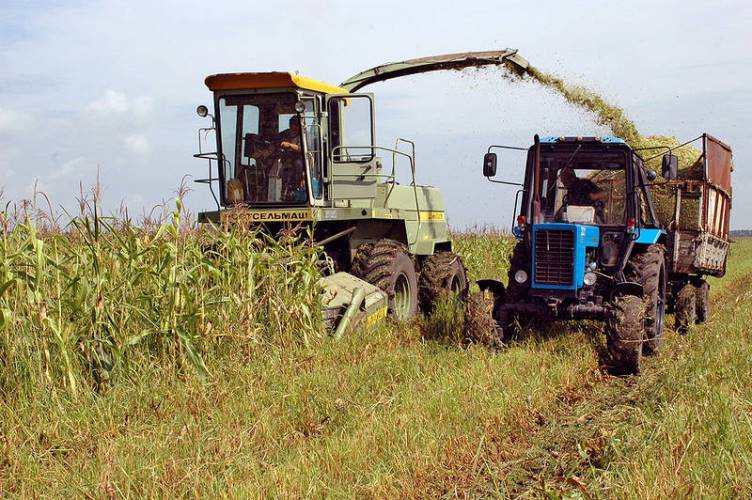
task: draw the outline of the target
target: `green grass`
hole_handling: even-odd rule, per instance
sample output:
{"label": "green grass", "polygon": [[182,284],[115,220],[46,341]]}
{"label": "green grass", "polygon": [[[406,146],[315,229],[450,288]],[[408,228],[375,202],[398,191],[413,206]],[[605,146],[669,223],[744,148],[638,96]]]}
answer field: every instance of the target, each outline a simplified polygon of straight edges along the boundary
{"label": "green grass", "polygon": [[[292,311],[292,320],[280,312],[305,299],[310,288],[290,288],[315,259],[288,269],[260,268],[259,273],[276,273],[248,313],[249,304],[239,299],[215,307],[212,331],[184,327],[207,369],[205,379],[169,329],[155,331],[160,341],[114,352],[126,360],[116,365],[107,390],[94,391],[93,375],[75,341],[69,349],[70,371],[58,350],[51,382],[44,375],[43,339],[53,342],[33,321],[35,301],[17,288],[3,298],[15,328],[3,330],[5,361],[12,345],[19,368],[4,376],[0,413],[0,492],[5,496],[218,496],[229,491],[239,496],[345,496],[392,497],[591,495],[601,497],[670,496],[749,496],[752,482],[750,411],[752,350],[747,333],[752,311],[746,304],[752,289],[751,240],[735,244],[728,277],[713,283],[714,316],[708,324],[694,329],[684,338],[669,333],[664,354],[648,361],[641,379],[617,379],[601,375],[594,346],[601,340],[590,323],[550,328],[495,355],[478,346],[460,350],[453,342],[424,339],[425,323],[363,330],[337,342],[321,337],[315,318],[301,323],[302,310]],[[492,233],[457,236],[459,251],[466,255],[471,277],[503,277],[502,263],[512,250],[509,242]],[[202,258],[198,243],[164,238],[153,251],[158,256],[177,240],[188,250],[170,262],[177,269],[188,269]],[[227,266],[218,277],[190,285],[220,299],[222,281],[250,276]],[[83,319],[73,319],[77,339],[90,340]],[[118,288],[134,292],[148,285],[121,278]],[[138,322],[114,333],[127,339],[141,330]],[[171,314],[173,302],[157,302],[157,315]],[[60,295],[43,296],[50,312]],[[112,251],[98,254],[109,263],[117,260]],[[152,278],[166,284],[174,272]],[[237,281],[224,295],[240,294]],[[77,382],[77,391],[70,390],[69,373]],[[96,309],[95,293],[84,304]],[[113,303],[110,315],[124,314]],[[175,317],[189,325],[190,314]],[[245,310],[244,322],[232,319]]]}

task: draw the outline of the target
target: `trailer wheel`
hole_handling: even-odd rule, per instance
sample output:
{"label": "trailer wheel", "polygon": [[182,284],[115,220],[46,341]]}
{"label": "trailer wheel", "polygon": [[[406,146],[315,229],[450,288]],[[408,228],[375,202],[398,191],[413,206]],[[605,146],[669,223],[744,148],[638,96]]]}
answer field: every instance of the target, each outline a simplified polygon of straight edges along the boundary
{"label": "trailer wheel", "polygon": [[420,304],[423,312],[428,313],[432,312],[438,300],[452,296],[459,296],[464,299],[467,292],[468,285],[465,268],[460,257],[452,252],[442,251],[429,256],[425,261],[420,274],[419,287]]}
{"label": "trailer wheel", "polygon": [[702,279],[696,287],[695,293],[696,297],[696,323],[699,324],[703,323],[708,320],[710,313],[710,309],[709,294],[710,286],[708,282]]}
{"label": "trailer wheel", "polygon": [[408,320],[416,314],[418,309],[418,287],[415,266],[404,244],[390,239],[384,239],[371,243],[365,243],[358,248],[353,264],[352,269],[354,275],[378,287],[388,295],[388,309],[391,316],[400,321]]}
{"label": "trailer wheel", "polygon": [[644,301],[641,297],[630,295],[616,297],[612,305],[613,309],[607,324],[607,344],[611,359],[610,373],[614,375],[637,375],[640,371],[644,330],[642,318],[644,309]]}
{"label": "trailer wheel", "polygon": [[645,341],[643,348],[645,355],[657,354],[662,347],[663,339],[664,322],[666,306],[666,274],[664,252],[662,245],[653,245],[641,252],[633,255],[628,264],[627,271],[628,277],[632,280],[643,285],[643,299],[645,303]]}
{"label": "trailer wheel", "polygon": [[685,283],[679,290],[676,297],[675,328],[678,333],[682,334],[686,334],[690,326],[696,323],[697,313],[697,294],[694,285],[690,283]]}

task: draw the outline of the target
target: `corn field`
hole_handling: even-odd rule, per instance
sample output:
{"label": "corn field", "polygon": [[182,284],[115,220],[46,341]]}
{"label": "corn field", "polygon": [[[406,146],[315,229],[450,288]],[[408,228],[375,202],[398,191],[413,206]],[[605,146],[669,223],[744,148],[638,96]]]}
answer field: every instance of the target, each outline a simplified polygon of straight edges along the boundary
{"label": "corn field", "polygon": [[5,394],[42,387],[77,395],[83,390],[102,390],[150,359],[167,360],[181,370],[192,370],[202,378],[208,375],[204,356],[221,346],[273,342],[283,347],[293,344],[308,343],[321,336],[318,279],[319,250],[291,237],[275,241],[257,232],[240,232],[215,228],[200,228],[184,223],[179,199],[173,212],[158,223],[136,225],[125,219],[100,217],[94,210],[74,218],[64,228],[32,217],[0,213],[0,390]]}

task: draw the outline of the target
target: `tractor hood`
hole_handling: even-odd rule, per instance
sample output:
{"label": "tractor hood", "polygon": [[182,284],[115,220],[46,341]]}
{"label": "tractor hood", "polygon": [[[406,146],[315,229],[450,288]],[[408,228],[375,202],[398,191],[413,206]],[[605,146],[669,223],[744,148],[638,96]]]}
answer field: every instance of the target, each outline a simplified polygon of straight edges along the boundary
{"label": "tractor hood", "polygon": [[357,91],[366,85],[403,76],[442,70],[455,70],[470,67],[478,67],[490,65],[505,65],[516,73],[521,74],[528,68],[529,62],[521,57],[516,49],[506,49],[498,51],[469,52],[450,54],[419,58],[398,62],[384,64],[362,72],[344,81],[340,86],[352,92]]}

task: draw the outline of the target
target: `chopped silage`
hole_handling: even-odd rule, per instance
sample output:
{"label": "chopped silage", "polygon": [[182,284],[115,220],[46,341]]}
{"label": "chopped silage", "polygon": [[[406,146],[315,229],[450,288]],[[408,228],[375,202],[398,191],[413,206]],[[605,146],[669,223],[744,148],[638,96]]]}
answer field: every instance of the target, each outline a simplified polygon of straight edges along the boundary
{"label": "chopped silage", "polygon": [[[627,117],[623,109],[607,101],[603,97],[584,87],[566,84],[562,79],[551,74],[543,72],[529,65],[526,74],[540,84],[557,92],[570,104],[584,109],[593,114],[596,123],[608,127],[615,136],[622,138],[646,160],[645,166],[660,175],[663,152],[669,152],[665,147],[672,148],[671,152],[678,157],[679,178],[687,180],[701,180],[703,176],[703,168],[701,152],[690,144],[679,147],[681,143],[676,137],[663,135],[642,136],[633,121]],[[668,227],[673,223],[675,206],[675,197],[673,189],[668,187],[658,178],[651,189],[656,214],[663,226]],[[699,197],[684,194],[682,199],[679,224],[680,229],[696,229],[699,224]]]}

